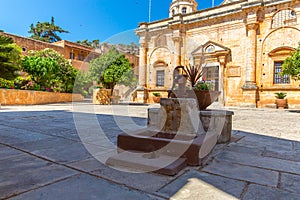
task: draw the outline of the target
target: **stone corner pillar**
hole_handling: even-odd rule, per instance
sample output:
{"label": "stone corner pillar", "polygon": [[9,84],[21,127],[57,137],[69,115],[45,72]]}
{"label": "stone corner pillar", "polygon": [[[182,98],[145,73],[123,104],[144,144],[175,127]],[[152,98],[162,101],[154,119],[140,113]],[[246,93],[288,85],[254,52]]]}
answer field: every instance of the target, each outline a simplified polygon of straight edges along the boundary
{"label": "stone corner pillar", "polygon": [[256,62],[257,56],[256,58],[257,46],[257,30],[259,26],[260,25],[256,22],[252,22],[254,23],[250,23],[246,24],[246,26],[248,34],[247,38],[246,65],[246,71],[245,82],[241,88],[243,89],[243,94],[244,102],[243,104],[248,107],[256,107],[258,99],[258,87],[256,84]]}
{"label": "stone corner pillar", "polygon": [[175,48],[174,50],[175,62],[175,66],[181,66],[181,39],[180,35],[176,36],[175,36],[171,39],[173,39]]}
{"label": "stone corner pillar", "polygon": [[139,67],[139,75],[138,80],[137,97],[137,102],[140,103],[145,103],[147,100],[146,82],[147,76],[147,45],[144,41],[144,43],[140,43],[140,48]]}

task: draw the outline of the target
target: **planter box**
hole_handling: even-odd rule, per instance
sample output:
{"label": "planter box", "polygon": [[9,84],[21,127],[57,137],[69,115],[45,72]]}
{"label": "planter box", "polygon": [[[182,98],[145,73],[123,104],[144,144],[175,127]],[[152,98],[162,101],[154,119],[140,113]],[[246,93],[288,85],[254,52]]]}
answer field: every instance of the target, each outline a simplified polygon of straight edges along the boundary
{"label": "planter box", "polygon": [[0,103],[3,105],[35,105],[40,104],[57,103],[66,102],[79,101],[83,101],[84,97],[80,94],[62,93],[47,92],[37,91],[28,90],[4,89],[0,89]]}

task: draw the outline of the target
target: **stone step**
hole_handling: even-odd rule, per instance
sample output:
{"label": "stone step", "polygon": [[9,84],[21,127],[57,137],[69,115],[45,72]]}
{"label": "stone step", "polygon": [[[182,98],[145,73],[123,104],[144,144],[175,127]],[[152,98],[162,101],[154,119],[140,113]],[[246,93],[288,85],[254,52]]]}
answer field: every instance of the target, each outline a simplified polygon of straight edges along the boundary
{"label": "stone step", "polygon": [[177,174],[182,169],[187,166],[186,158],[179,158],[163,155],[158,155],[154,153],[136,152],[131,152],[125,151],[111,157],[107,159],[106,164],[120,169],[124,168],[129,171],[137,173],[150,172],[154,172],[166,175],[172,176]]}
{"label": "stone step", "polygon": [[[129,135],[125,133],[118,134],[118,145],[119,151],[132,151],[147,152],[160,151],[160,154],[163,154],[167,156],[174,157],[178,157],[186,158],[187,164],[193,166],[197,166],[201,164],[201,159],[205,157],[209,152],[203,153],[200,159],[199,152],[205,138],[205,135],[201,135],[192,139],[188,140],[180,140],[173,138],[163,137],[159,135],[160,137],[153,136],[160,133],[154,132],[150,130],[146,130],[140,134],[134,135]],[[211,138],[207,137],[207,143],[211,143],[210,139]],[[171,135],[166,133],[161,133],[163,135]]]}

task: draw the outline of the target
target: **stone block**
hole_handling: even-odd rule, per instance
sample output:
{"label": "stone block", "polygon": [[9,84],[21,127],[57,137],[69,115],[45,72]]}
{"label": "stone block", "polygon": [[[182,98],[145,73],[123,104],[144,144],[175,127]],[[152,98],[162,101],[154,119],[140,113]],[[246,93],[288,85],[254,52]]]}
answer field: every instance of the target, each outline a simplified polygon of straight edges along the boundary
{"label": "stone block", "polygon": [[235,114],[231,111],[221,110],[203,110],[201,111],[200,112],[200,117],[204,130],[207,131],[210,129],[215,131],[220,134],[218,136],[218,143],[229,143],[231,138],[232,124],[232,115]]}
{"label": "stone block", "polygon": [[174,178],[167,176],[163,176],[153,173],[133,173],[125,172],[125,170],[117,170],[107,166],[94,158],[89,159],[80,161],[68,164],[70,166],[80,170],[86,171],[94,175],[126,186],[151,193],[155,192],[166,184]]}
{"label": "stone block", "polygon": [[292,173],[296,174],[300,174],[300,163],[298,162],[291,161],[274,158],[268,157],[258,156],[245,153],[242,153],[225,151],[216,156],[216,159],[220,162],[224,161],[234,163],[245,165],[262,168],[270,170],[283,171]]}
{"label": "stone block", "polygon": [[176,180],[170,183],[158,191],[159,194],[163,195],[168,198],[174,199],[231,199],[235,199],[239,198],[242,193],[245,186],[246,186],[246,182],[239,181],[211,174],[200,172],[195,170],[191,170],[177,178]]}
{"label": "stone block", "polygon": [[203,168],[202,171],[230,178],[246,181],[253,183],[256,183],[273,187],[277,187],[278,181],[279,173],[271,170],[268,170],[255,167],[246,166],[244,165],[234,164],[222,161],[222,162],[218,160],[219,161],[214,161],[209,165]]}
{"label": "stone block", "polygon": [[267,187],[254,184],[251,184],[248,189],[244,196],[243,200],[255,200],[253,199],[261,200],[280,199],[296,200],[300,199],[300,195],[295,194],[282,190],[274,188]]}
{"label": "stone block", "polygon": [[281,189],[294,193],[300,194],[300,176],[298,175],[296,175],[284,173],[281,174],[280,187]]}
{"label": "stone block", "polygon": [[153,200],[155,199],[160,200],[161,198],[145,193],[132,189],[130,189],[124,186],[109,182],[109,181],[101,179],[85,174],[80,175],[72,177],[59,182],[54,183],[45,187],[40,188],[15,197],[15,199],[41,199],[41,197],[46,200],[66,198],[71,199],[88,199],[92,200],[105,199],[134,199]]}
{"label": "stone block", "polygon": [[[201,126],[197,106],[196,99],[171,98],[162,98],[160,102],[161,106],[160,111],[155,110],[155,112],[151,112],[152,118],[156,118],[152,115],[158,114],[157,120],[158,118],[157,129],[161,130],[165,132],[169,132],[176,133],[180,135],[187,135],[194,136],[198,135],[198,131],[200,124]],[[161,128],[163,129],[158,129]]]}
{"label": "stone block", "polygon": [[0,161],[0,174],[1,172],[0,181],[0,199],[7,198],[11,196],[35,189],[48,184],[61,180],[79,173],[74,170],[69,169],[34,157],[26,154],[22,154],[22,155],[9,158],[10,159]]}

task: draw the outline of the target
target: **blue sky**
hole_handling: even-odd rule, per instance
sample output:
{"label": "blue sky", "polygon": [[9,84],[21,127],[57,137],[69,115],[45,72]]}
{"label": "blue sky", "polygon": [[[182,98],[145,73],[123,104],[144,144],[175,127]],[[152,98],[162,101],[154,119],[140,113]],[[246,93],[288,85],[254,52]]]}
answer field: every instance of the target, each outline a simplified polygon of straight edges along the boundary
{"label": "blue sky", "polygon": [[[128,43],[130,41],[136,39],[133,33],[140,22],[148,22],[149,14],[148,10],[149,0],[53,0],[49,1],[35,0],[0,0],[0,30],[23,36],[29,36],[28,30],[31,23],[50,21],[52,15],[55,19],[55,23],[71,33],[60,35],[62,39],[73,41],[88,39],[91,40],[98,39],[102,42]],[[168,11],[171,0],[152,0],[151,21],[163,19],[168,17]],[[198,10],[211,7],[212,0],[198,0]],[[219,5],[223,0],[215,0],[215,5]]]}

